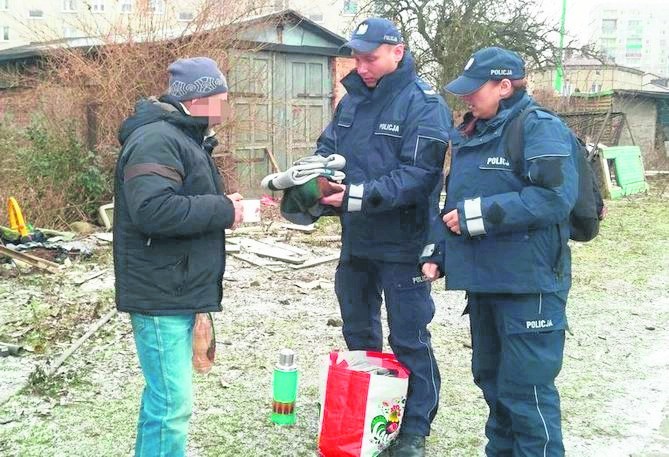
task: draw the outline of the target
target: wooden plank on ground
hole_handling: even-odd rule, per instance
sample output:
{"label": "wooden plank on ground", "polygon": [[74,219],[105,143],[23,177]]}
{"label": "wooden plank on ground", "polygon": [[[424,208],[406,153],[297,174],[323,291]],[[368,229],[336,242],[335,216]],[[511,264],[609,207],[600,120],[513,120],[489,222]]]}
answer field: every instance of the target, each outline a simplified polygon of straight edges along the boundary
{"label": "wooden plank on ground", "polygon": [[599,155],[600,166],[602,174],[602,178],[604,182],[604,188],[602,193],[603,199],[612,199],[612,191],[613,185],[611,181],[610,168],[609,170],[608,162],[602,149],[602,151]]}
{"label": "wooden plank on ground", "polygon": [[291,265],[291,268],[297,270],[304,269],[312,267],[334,261],[340,259],[340,254],[338,253],[307,261],[302,264],[298,265]]}
{"label": "wooden plank on ground", "polygon": [[267,257],[284,262],[292,264],[300,264],[304,262],[306,258],[297,256],[294,252],[254,240],[245,238],[240,240],[240,243],[245,250],[262,257]]}
{"label": "wooden plank on ground", "polygon": [[287,243],[276,241],[272,239],[268,238],[260,239],[259,242],[267,245],[273,247],[277,247],[294,253],[301,256],[306,256],[311,255],[309,251],[291,245]]}
{"label": "wooden plank on ground", "polygon": [[18,260],[26,263],[32,266],[51,273],[58,273],[60,265],[56,263],[22,252],[13,250],[3,246],[0,246],[0,253],[9,257],[15,260]]}
{"label": "wooden plank on ground", "polygon": [[286,229],[299,231],[309,233],[313,233],[316,229],[315,225],[313,224],[308,225],[288,224],[282,224],[281,227]]}
{"label": "wooden plank on ground", "polygon": [[275,157],[270,148],[265,147],[264,149],[269,159],[273,169],[274,169],[274,172],[278,173],[282,172]]}
{"label": "wooden plank on ground", "polygon": [[265,268],[273,272],[285,271],[285,264],[281,264],[278,262],[272,262],[265,259],[257,257],[254,255],[239,253],[241,254],[231,254],[231,256],[237,259],[241,260],[250,264],[258,267]]}

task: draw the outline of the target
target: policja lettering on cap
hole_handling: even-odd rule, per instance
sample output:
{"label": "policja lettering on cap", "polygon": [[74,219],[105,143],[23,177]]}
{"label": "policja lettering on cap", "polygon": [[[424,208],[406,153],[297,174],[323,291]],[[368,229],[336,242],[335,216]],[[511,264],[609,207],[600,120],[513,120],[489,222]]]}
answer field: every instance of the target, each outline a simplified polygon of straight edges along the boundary
{"label": "policja lettering on cap", "polygon": [[400,32],[392,22],[386,19],[380,18],[369,18],[358,25],[352,34],[351,39],[340,48],[348,48],[357,53],[370,53],[383,44],[388,44],[395,45],[403,42]]}

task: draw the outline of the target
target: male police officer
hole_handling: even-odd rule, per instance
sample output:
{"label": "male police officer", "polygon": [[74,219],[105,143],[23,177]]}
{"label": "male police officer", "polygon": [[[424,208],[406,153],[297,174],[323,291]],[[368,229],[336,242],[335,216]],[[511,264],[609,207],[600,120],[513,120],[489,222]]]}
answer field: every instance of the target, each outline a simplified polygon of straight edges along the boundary
{"label": "male police officer", "polygon": [[443,220],[447,230],[444,264],[448,289],[467,290],[473,352],[472,367],[475,382],[482,390],[490,411],[485,430],[489,441],[485,449],[488,456],[555,457],[564,455],[561,430],[559,397],[554,381],[561,368],[566,326],[565,306],[571,280],[569,247],[569,214],[576,200],[577,188],[576,153],[581,153],[570,130],[554,115],[541,110],[528,112],[523,125],[524,148],[518,155],[523,159],[518,169],[507,157],[505,133],[509,124],[524,110],[537,104],[527,95],[524,63],[517,53],[494,47],[477,51],[468,62],[462,75],[446,86],[447,90],[461,97],[471,110],[453,141],[454,149]]}
{"label": "male police officer", "polygon": [[437,411],[440,379],[427,326],[434,315],[434,305],[430,295],[430,284],[419,273],[418,261],[427,237],[430,214],[437,209],[444,156],[451,126],[451,115],[442,98],[416,75],[413,58],[403,44],[401,36],[394,24],[384,19],[370,18],[358,25],[346,47],[352,49],[357,68],[341,80],[348,93],[338,105],[334,118],[318,140],[316,153],[327,156],[336,153],[346,157],[344,185],[332,184],[338,191],[320,201],[341,209],[342,249],[335,280],[335,288],[343,319],[343,334],[349,349],[381,351],[383,345],[380,312],[382,291],[385,297],[390,332],[389,343],[398,359],[411,370],[406,408],[400,434],[392,450],[394,456],[422,456],[430,425]]}

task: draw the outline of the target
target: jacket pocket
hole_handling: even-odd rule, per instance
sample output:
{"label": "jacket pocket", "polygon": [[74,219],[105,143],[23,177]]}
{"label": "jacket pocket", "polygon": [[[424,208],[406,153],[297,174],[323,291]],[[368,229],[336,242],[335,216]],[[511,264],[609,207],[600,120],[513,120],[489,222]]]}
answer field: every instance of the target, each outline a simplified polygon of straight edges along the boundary
{"label": "jacket pocket", "polygon": [[561,370],[567,322],[564,301],[555,294],[539,294],[520,295],[519,300],[530,298],[533,302],[530,307],[526,306],[517,307],[510,303],[502,303],[498,306],[508,307],[503,313],[503,328],[506,350],[502,362],[506,376],[515,383],[520,384],[546,385],[552,383]]}
{"label": "jacket pocket", "polygon": [[188,260],[188,256],[184,254],[179,256],[174,256],[158,254],[136,259],[136,266],[133,270],[139,277],[138,279],[145,289],[152,289],[166,295],[178,296],[183,293],[187,278]]}

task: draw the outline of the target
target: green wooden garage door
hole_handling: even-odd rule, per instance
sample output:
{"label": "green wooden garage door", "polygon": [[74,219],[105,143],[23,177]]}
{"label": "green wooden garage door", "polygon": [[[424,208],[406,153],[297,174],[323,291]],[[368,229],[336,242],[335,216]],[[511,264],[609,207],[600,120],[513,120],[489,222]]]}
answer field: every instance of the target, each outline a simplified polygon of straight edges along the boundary
{"label": "green wooden garage door", "polygon": [[260,196],[263,192],[259,185],[261,178],[272,171],[264,148],[269,148],[274,154],[281,168],[286,169],[295,159],[311,153],[314,149],[316,140],[331,118],[331,102],[332,80],[328,57],[267,52],[257,52],[239,56],[230,72],[231,99],[235,113],[235,133],[233,139],[233,152],[240,188],[245,196]]}

